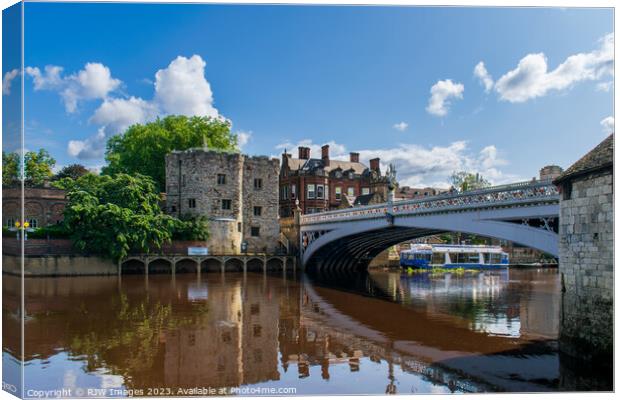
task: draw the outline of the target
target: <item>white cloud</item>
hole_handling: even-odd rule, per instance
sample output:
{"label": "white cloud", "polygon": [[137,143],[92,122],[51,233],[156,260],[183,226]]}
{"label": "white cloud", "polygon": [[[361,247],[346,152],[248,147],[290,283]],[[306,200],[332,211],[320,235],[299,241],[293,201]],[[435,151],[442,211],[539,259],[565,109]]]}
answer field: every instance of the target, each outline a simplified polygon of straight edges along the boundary
{"label": "white cloud", "polygon": [[394,124],[393,127],[395,129],[402,132],[406,130],[407,129],[409,125],[406,122],[402,121],[402,122]]}
{"label": "white cloud", "polygon": [[240,131],[235,134],[237,135],[238,147],[241,149],[249,142],[252,136],[252,132],[251,132]]}
{"label": "white cloud", "polygon": [[167,68],[159,70],[155,75],[155,98],[164,111],[170,114],[176,114],[218,117],[220,113],[213,107],[213,98],[210,85],[204,76],[205,62],[200,56],[194,55],[190,58],[179,56],[169,64]]}
{"label": "white cloud", "polygon": [[5,95],[10,95],[11,81],[19,75],[19,69],[13,69],[13,70],[6,72],[3,78],[2,83],[2,94]]}
{"label": "white cloud", "polygon": [[142,123],[154,119],[158,114],[157,106],[152,103],[136,97],[131,97],[128,99],[122,99],[118,98],[105,100],[96,110],[90,121],[91,122],[99,125],[103,125],[106,135],[112,135],[124,131],[130,126],[137,123]]}
{"label": "white cloud", "polygon": [[613,81],[609,81],[605,82],[601,82],[596,85],[596,89],[597,91],[608,92],[613,88]]}
{"label": "white cloud", "polygon": [[606,134],[610,134],[614,132],[615,126],[615,121],[613,116],[609,116],[600,121],[600,126],[601,124],[604,133]]}
{"label": "white cloud", "polygon": [[108,94],[116,89],[121,85],[121,81],[112,77],[108,67],[100,63],[87,63],[83,69],[74,74],[63,77],[62,75],[63,68],[59,66],[49,65],[45,66],[43,74],[38,67],[26,67],[26,73],[33,78],[34,90],[57,90],[62,98],[67,112],[72,113],[76,111],[79,102],[84,100],[101,99],[107,98]]}
{"label": "white cloud", "polygon": [[102,126],[95,135],[83,140],[71,140],[68,142],[67,151],[69,155],[82,159],[89,159],[102,158],[105,152],[106,135]]}
{"label": "white cloud", "polygon": [[[369,150],[357,150],[360,155],[360,160],[368,165],[370,159],[377,157],[381,159],[382,169],[384,173],[388,164],[393,163],[397,170],[397,178],[402,186],[431,186],[443,188],[449,187],[449,178],[454,171],[464,170],[479,173],[494,184],[508,183],[523,180],[518,175],[502,172],[499,167],[507,165],[507,161],[499,157],[497,148],[493,145],[487,146],[478,152],[474,152],[469,149],[466,141],[457,141],[445,146],[424,147],[414,144],[401,144],[392,148]],[[295,144],[288,142],[277,145],[276,149],[281,150],[286,149],[296,157],[297,146],[306,146],[311,148],[311,157],[320,159],[320,145],[315,144],[310,140],[303,140]],[[349,153],[345,146],[331,141],[330,143],[330,159],[348,160]]]}
{"label": "white cloud", "polygon": [[61,86],[63,82],[61,75],[63,68],[59,66],[49,65],[44,67],[44,73],[42,73],[38,67],[25,67],[25,73],[33,78],[34,88],[36,90],[49,90],[57,88]]}
{"label": "white cloud", "polygon": [[431,87],[429,103],[426,109],[430,114],[437,116],[445,116],[448,112],[451,98],[459,99],[463,98],[464,85],[460,83],[455,83],[448,79],[447,80],[439,81]]}
{"label": "white cloud", "polygon": [[[61,77],[62,67],[47,66],[43,75],[38,68],[29,68],[29,73],[34,79],[35,90],[48,89],[58,90],[62,97],[68,112],[75,112],[79,101],[90,99],[102,99],[103,101],[88,121],[100,127],[95,135],[85,140],[73,140],[69,142],[67,150],[70,155],[83,159],[103,157],[107,137],[122,132],[133,124],[150,122],[159,116],[174,114],[193,116],[207,116],[217,118],[223,118],[213,106],[213,94],[204,74],[206,64],[200,56],[194,55],[189,58],[178,56],[166,68],[158,70],[155,75],[153,100],[146,100],[139,97],[119,98],[110,97],[109,94],[120,86],[122,81],[112,78],[109,68],[97,63],[88,63],[83,70],[67,77]],[[241,148],[250,138],[250,132],[241,132],[238,137]]]}
{"label": "white cloud", "polygon": [[614,35],[610,33],[600,40],[600,47],[589,53],[580,53],[570,56],[552,71],[548,71],[547,59],[543,53],[529,54],[521,59],[517,67],[507,73],[497,80],[495,88],[499,95],[501,100],[512,102],[524,102],[530,99],[546,95],[550,91],[557,91],[569,88],[580,81],[591,80],[597,80],[613,74],[614,50]]}
{"label": "white cloud", "polygon": [[493,87],[494,82],[492,78],[486,69],[484,62],[480,61],[474,68],[474,75],[479,79],[481,84],[483,85],[487,94]]}

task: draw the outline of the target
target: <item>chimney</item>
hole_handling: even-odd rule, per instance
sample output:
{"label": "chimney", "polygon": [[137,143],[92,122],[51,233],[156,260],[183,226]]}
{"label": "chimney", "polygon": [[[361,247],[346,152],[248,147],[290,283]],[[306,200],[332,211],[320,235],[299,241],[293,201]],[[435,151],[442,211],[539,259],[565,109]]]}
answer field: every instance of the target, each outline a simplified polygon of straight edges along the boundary
{"label": "chimney", "polygon": [[310,158],[310,148],[301,146],[299,146],[298,149],[298,158],[301,159],[306,159],[306,160]]}
{"label": "chimney", "polygon": [[370,169],[376,171],[380,173],[380,158],[375,158],[370,160]]}
{"label": "chimney", "polygon": [[324,166],[328,166],[330,165],[329,154],[329,145],[325,145],[321,147],[322,155],[322,159]]}
{"label": "chimney", "polygon": [[353,152],[351,152],[350,155],[350,162],[355,163],[359,163],[359,153]]}

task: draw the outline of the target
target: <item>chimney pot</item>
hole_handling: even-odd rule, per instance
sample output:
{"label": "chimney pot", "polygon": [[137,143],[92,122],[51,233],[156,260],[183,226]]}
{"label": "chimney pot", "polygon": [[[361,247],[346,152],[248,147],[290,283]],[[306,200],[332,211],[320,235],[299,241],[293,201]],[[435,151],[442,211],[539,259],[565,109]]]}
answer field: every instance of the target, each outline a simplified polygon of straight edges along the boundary
{"label": "chimney pot", "polygon": [[298,158],[301,159],[306,159],[306,160],[310,158],[310,150],[308,147],[300,146],[298,148]]}
{"label": "chimney pot", "polygon": [[370,169],[373,170],[379,171],[380,169],[380,158],[375,158],[370,160]]}
{"label": "chimney pot", "polygon": [[329,155],[329,145],[323,145],[321,149],[322,153],[322,160],[325,166],[329,166],[330,162]]}
{"label": "chimney pot", "polygon": [[350,162],[360,163],[359,162],[359,153],[353,152],[351,152],[350,155]]}

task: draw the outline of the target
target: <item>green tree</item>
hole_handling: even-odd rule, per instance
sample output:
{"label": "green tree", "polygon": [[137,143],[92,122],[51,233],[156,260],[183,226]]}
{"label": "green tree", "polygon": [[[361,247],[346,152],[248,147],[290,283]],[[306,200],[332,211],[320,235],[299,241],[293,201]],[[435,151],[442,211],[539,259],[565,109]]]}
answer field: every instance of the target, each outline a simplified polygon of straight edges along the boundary
{"label": "green tree", "polygon": [[59,180],[64,178],[68,178],[77,179],[84,175],[85,175],[91,172],[87,168],[80,164],[72,164],[64,167],[57,173],[53,177],[54,180]]}
{"label": "green tree", "polygon": [[30,151],[25,154],[24,160],[25,174],[26,180],[30,185],[39,186],[50,179],[53,175],[52,169],[56,163],[55,159],[51,157],[47,150],[41,148],[38,152]]}
{"label": "green tree", "polygon": [[84,252],[97,253],[111,258],[116,261],[125,257],[131,252],[147,253],[154,249],[160,249],[163,244],[179,234],[186,235],[188,239],[205,240],[208,236],[206,220],[192,220],[182,221],[163,213],[159,205],[160,200],[152,178],[137,174],[133,176],[119,173],[115,176],[87,174],[77,179],[64,178],[53,185],[66,190],[68,202],[64,212],[64,224],[76,248]]}
{"label": "green tree", "polygon": [[226,120],[205,117],[168,116],[150,123],[133,125],[123,134],[113,136],[108,140],[106,154],[107,166],[103,168],[102,173],[110,175],[120,173],[133,174],[137,173],[151,177],[154,181],[158,190],[164,190],[165,182],[165,155],[174,150],[184,150],[205,145],[211,149],[227,151],[237,151],[237,138],[230,130],[230,123]]}
{"label": "green tree", "polygon": [[20,163],[19,156],[16,152],[7,153],[3,151],[2,154],[2,166],[3,170],[2,175],[2,181],[4,186],[9,186],[20,180],[19,179],[19,165]]}
{"label": "green tree", "polygon": [[478,173],[471,173],[463,171],[458,172],[454,172],[450,178],[450,182],[454,188],[461,192],[462,192],[484,188],[490,186],[490,182],[485,179]]}

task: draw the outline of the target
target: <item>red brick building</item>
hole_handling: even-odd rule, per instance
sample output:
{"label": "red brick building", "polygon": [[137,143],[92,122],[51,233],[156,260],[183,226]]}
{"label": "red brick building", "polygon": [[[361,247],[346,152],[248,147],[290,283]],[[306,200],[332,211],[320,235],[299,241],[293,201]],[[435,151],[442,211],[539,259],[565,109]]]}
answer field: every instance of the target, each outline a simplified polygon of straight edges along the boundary
{"label": "red brick building", "polygon": [[301,209],[304,214],[320,212],[339,208],[345,196],[351,201],[359,196],[377,193],[387,202],[387,178],[381,175],[379,158],[370,160],[370,168],[359,162],[359,153],[351,153],[348,161],[330,159],[329,152],[329,145],[324,145],[321,150],[321,158],[311,158],[309,147],[298,147],[298,159],[285,152],[282,156],[279,184],[280,189],[279,198],[280,217],[288,217],[292,215],[298,201]]}

